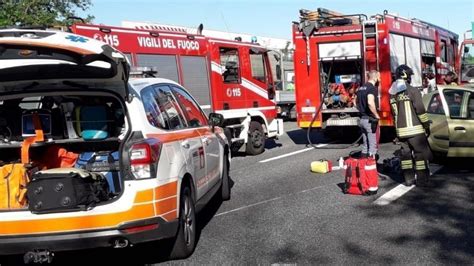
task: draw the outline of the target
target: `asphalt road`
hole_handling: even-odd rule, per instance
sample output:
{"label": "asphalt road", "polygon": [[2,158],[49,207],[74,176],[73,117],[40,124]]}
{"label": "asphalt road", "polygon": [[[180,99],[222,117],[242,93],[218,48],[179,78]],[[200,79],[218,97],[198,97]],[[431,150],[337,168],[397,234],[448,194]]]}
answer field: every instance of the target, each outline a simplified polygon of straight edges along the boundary
{"label": "asphalt road", "polygon": [[[232,159],[231,177],[234,182],[231,201],[221,203],[216,200],[198,216],[201,233],[194,254],[186,260],[171,262],[164,261],[164,255],[167,243],[152,243],[144,246],[121,250],[95,250],[57,254],[56,264],[119,263],[123,265],[137,265],[161,263],[178,264],[403,264],[472,264],[474,259],[474,168],[469,168],[469,162],[455,161],[440,169],[433,177],[436,187],[432,189],[413,188],[400,198],[384,206],[374,205],[375,200],[390,190],[399,185],[400,177],[396,175],[381,175],[378,194],[372,197],[343,195],[340,186],[344,179],[341,170],[325,174],[314,174],[309,171],[310,162],[324,158],[336,162],[339,157],[346,155],[357,147],[342,149],[307,149],[305,132],[296,127],[295,122],[286,122],[285,126],[287,133],[278,140],[267,142],[267,150],[259,156],[247,157],[239,154]],[[385,158],[392,156],[397,147],[390,142],[380,146],[381,162]],[[317,143],[328,142],[316,132],[312,140]]]}

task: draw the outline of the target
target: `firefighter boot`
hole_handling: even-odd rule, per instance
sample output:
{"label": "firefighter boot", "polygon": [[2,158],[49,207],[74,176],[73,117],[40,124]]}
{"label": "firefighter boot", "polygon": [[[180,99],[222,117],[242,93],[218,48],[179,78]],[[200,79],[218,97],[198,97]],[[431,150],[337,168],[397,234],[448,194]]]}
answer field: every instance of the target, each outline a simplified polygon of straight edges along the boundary
{"label": "firefighter boot", "polygon": [[413,162],[410,157],[410,159],[406,160],[401,159],[401,166],[403,174],[405,180],[405,184],[406,186],[410,186],[414,184],[415,180],[415,173],[413,167]]}
{"label": "firefighter boot", "polygon": [[424,188],[434,188],[434,184],[432,182],[429,178],[429,171],[425,170],[419,170],[421,171],[416,171],[417,175],[417,177],[416,186]]}
{"label": "firefighter boot", "polygon": [[426,166],[426,162],[424,161],[416,161],[415,170],[416,168],[416,177],[417,175],[416,181],[416,185],[420,187],[432,188],[433,186],[429,179],[430,175],[429,170]]}
{"label": "firefighter boot", "polygon": [[415,171],[412,169],[403,169],[403,174],[405,182],[404,185],[407,186],[412,186],[415,182]]}

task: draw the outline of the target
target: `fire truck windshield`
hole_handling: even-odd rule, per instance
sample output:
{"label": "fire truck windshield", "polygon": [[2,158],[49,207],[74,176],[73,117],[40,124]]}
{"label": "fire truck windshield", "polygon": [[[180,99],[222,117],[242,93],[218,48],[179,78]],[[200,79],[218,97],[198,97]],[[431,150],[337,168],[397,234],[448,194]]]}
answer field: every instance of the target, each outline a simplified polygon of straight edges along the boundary
{"label": "fire truck windshield", "polygon": [[464,47],[461,64],[461,82],[465,82],[474,83],[474,43],[467,43],[463,45],[465,46]]}

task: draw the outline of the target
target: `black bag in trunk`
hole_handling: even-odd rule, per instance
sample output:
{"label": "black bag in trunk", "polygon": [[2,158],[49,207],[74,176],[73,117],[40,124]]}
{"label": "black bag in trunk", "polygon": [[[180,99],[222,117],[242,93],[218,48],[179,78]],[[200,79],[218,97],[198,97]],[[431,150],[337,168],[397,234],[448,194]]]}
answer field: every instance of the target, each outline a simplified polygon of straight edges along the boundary
{"label": "black bag in trunk", "polygon": [[[33,213],[44,213],[61,212],[83,210],[87,210],[93,207],[99,202],[108,200],[110,194],[106,180],[102,175],[96,174],[93,175],[84,171],[72,168],[67,173],[64,168],[61,169],[53,169],[45,171],[41,171],[34,174],[30,182],[27,186],[27,196],[29,203],[29,210]],[[60,171],[56,174],[54,170]]]}

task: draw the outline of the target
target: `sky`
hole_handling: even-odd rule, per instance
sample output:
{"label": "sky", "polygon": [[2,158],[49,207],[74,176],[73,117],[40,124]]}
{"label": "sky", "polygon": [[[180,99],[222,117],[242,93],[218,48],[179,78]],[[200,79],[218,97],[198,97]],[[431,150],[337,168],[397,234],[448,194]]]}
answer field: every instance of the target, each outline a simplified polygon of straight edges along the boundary
{"label": "sky", "polygon": [[404,17],[417,18],[448,29],[460,35],[462,41],[465,30],[471,29],[471,23],[474,19],[474,0],[446,0],[442,1],[430,0],[363,0],[359,1],[337,0],[197,0],[92,0],[93,6],[86,12],[96,17],[93,23],[115,26],[120,26],[123,20],[160,23],[180,26],[197,27],[201,22],[208,29],[250,34],[260,36],[291,39],[291,22],[299,19],[299,9],[306,9],[314,10],[321,7],[347,14],[363,13],[369,16],[381,13],[385,10]]}

